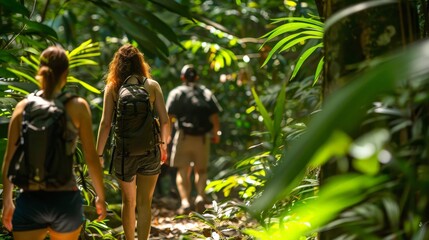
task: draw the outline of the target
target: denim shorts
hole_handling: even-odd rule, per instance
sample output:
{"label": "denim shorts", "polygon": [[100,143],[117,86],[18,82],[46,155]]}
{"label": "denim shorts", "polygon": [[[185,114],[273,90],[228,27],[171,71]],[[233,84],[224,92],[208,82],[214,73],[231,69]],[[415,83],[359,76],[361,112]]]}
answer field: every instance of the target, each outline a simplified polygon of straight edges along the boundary
{"label": "denim shorts", "polygon": [[136,174],[145,175],[155,175],[160,174],[161,170],[160,151],[158,146],[155,149],[147,152],[146,154],[137,156],[127,156],[123,158],[119,153],[115,154],[113,159],[114,173],[117,178],[123,181],[127,182],[131,182]]}
{"label": "denim shorts", "polygon": [[64,233],[71,232],[79,228],[83,223],[85,219],[83,213],[83,200],[80,191],[25,191],[20,193],[16,200],[16,207],[12,218],[13,231],[27,231],[49,228],[57,232]]}

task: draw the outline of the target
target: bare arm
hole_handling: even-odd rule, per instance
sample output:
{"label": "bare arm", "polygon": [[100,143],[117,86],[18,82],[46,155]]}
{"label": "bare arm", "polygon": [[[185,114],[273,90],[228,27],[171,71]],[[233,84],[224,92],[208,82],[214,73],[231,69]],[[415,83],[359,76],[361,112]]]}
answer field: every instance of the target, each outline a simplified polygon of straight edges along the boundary
{"label": "bare arm", "polygon": [[[176,116],[172,114],[168,114],[170,122],[170,127],[174,127],[174,125],[177,120]],[[170,130],[170,136],[168,138],[167,144],[171,144],[170,143],[173,138],[171,128]]]}
{"label": "bare arm", "polygon": [[161,130],[161,139],[163,143],[162,145],[161,143],[161,159],[164,164],[167,160],[167,144],[170,140],[170,122],[169,117],[166,110],[165,103],[161,87],[160,86],[157,81],[153,81],[154,85],[155,95],[155,99],[154,106],[158,114],[160,122]]}
{"label": "bare arm", "polygon": [[96,208],[99,215],[98,220],[103,220],[106,216],[106,211],[105,198],[103,178],[102,168],[98,159],[98,156],[95,147],[94,136],[92,130],[91,116],[91,112],[88,104],[83,98],[73,99],[73,105],[69,112],[69,113],[79,130],[79,136],[82,144],[82,148],[93,184],[95,190],[97,195],[96,202]]}
{"label": "bare arm", "polygon": [[104,165],[104,159],[99,156],[103,155],[104,150],[108,139],[111,128],[111,124],[113,120],[114,104],[113,94],[113,90],[109,87],[106,87],[106,90],[104,95],[103,106],[103,111],[99,126],[97,139],[97,143],[96,147],[98,155],[100,159],[101,164]]}
{"label": "bare arm", "polygon": [[13,200],[13,185],[7,177],[7,173],[10,162],[15,151],[17,147],[15,143],[16,143],[19,137],[20,126],[22,119],[22,113],[24,108],[26,104],[26,99],[17,104],[9,123],[8,134],[8,139],[2,167],[3,185],[3,206],[2,221],[4,226],[10,231],[12,230],[12,218],[15,207]]}
{"label": "bare arm", "polygon": [[220,124],[219,117],[218,113],[215,113],[210,116],[210,121],[211,121],[213,125],[212,132],[212,139],[213,143],[217,143],[216,144],[220,142],[221,131],[220,130]]}

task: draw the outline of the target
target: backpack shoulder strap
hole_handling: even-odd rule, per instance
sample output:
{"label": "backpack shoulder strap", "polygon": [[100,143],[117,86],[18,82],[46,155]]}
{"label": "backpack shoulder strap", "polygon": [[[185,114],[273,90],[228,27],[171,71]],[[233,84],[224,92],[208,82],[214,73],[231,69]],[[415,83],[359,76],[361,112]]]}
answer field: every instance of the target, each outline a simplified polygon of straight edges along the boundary
{"label": "backpack shoulder strap", "polygon": [[37,90],[27,95],[26,98],[28,100],[34,99],[36,97],[42,97],[43,91],[41,90]]}
{"label": "backpack shoulder strap", "polygon": [[137,79],[139,83],[139,84],[144,85],[146,83],[147,79],[145,76],[135,76]]}
{"label": "backpack shoulder strap", "polygon": [[140,76],[142,77],[135,75],[131,75],[129,76],[125,79],[123,84],[122,85],[126,84],[131,77],[135,77],[138,81],[140,85],[141,84],[144,85],[147,79],[145,76]]}
{"label": "backpack shoulder strap", "polygon": [[28,95],[29,96],[35,96],[42,97],[43,91],[41,90],[37,90],[33,92]]}
{"label": "backpack shoulder strap", "polygon": [[70,100],[79,96],[75,94],[67,91],[65,91],[61,93],[57,98],[59,100],[63,103],[64,106],[69,100]]}
{"label": "backpack shoulder strap", "polygon": [[133,75],[131,75],[127,77],[124,81],[122,85],[126,84],[131,77],[133,77]]}
{"label": "backpack shoulder strap", "polygon": [[142,84],[143,85],[146,83],[147,79],[145,76],[142,76],[143,80],[141,81],[143,81]]}
{"label": "backpack shoulder strap", "polygon": [[[82,187],[86,190],[88,190],[85,178],[84,177],[83,168],[83,164],[82,160],[79,155],[77,150],[76,149],[74,153],[73,160],[76,164],[77,162],[77,170],[81,179]],[[59,96],[56,98],[62,102],[63,106],[69,101],[74,98],[79,97],[78,95],[67,91],[63,91],[65,92],[61,92]]]}

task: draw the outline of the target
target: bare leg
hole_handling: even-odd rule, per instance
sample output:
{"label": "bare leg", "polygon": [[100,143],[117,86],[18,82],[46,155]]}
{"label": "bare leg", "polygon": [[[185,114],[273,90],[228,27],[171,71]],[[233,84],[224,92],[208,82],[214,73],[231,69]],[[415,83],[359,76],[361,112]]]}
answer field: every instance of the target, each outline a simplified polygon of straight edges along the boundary
{"label": "bare leg", "polygon": [[194,203],[195,205],[195,210],[200,213],[203,213],[205,210],[205,190],[207,178],[207,169],[205,168],[198,168],[194,167],[195,175],[195,182],[197,193],[198,194],[196,198]]}
{"label": "bare leg", "polygon": [[205,169],[194,168],[195,174],[195,180],[196,188],[198,196],[204,197],[205,199],[205,191],[207,179],[207,169],[203,168]]}
{"label": "bare leg", "polygon": [[35,240],[44,240],[48,232],[48,229],[37,229],[39,230],[21,231],[14,231],[13,234],[13,239],[16,240],[26,240],[30,239]]}
{"label": "bare leg", "polygon": [[126,240],[135,240],[135,228],[136,218],[135,214],[136,204],[136,180],[135,176],[131,182],[125,182],[118,179],[122,193],[122,215],[121,213],[123,227]]}
{"label": "bare leg", "polygon": [[194,177],[197,192],[197,196],[194,203],[195,205],[195,210],[200,213],[205,212],[205,202],[206,198],[205,191],[207,179],[207,174],[209,158],[210,148],[210,141],[207,134],[205,137],[205,141],[203,141],[201,149],[197,153],[196,159],[194,167],[195,179]]}
{"label": "bare leg", "polygon": [[77,240],[80,234],[81,228],[80,226],[79,228],[71,232],[63,233],[56,232],[51,229],[42,229],[27,231],[17,231],[13,232],[13,238],[16,240],[29,240],[27,239],[36,240],[44,240],[49,232],[50,239],[53,240]]}
{"label": "bare leg", "polygon": [[190,202],[191,184],[190,177],[191,171],[191,167],[179,167],[177,172],[176,179],[177,186],[181,200],[181,208],[185,208],[190,206]]}
{"label": "bare leg", "polygon": [[50,237],[51,240],[74,240],[78,239],[80,234],[81,230],[82,227],[79,227],[79,228],[71,232],[63,233],[56,232],[51,229],[49,229],[49,233]]}
{"label": "bare leg", "polygon": [[152,215],[151,214],[151,207],[152,199],[156,184],[158,175],[152,175],[148,176],[142,175],[137,175],[137,210],[138,214],[137,227],[137,235],[139,240],[147,240],[149,237],[151,226]]}

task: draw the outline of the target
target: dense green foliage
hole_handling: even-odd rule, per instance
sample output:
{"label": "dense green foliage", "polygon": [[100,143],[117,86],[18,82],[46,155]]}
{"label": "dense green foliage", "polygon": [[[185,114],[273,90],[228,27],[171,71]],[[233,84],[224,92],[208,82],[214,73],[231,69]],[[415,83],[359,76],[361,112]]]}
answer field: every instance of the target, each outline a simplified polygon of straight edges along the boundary
{"label": "dense green foliage", "polygon": [[[287,235],[289,239],[314,239],[320,231],[332,230],[344,233],[343,238],[351,239],[425,239],[428,205],[428,184],[428,84],[427,43],[422,43],[388,55],[379,55],[359,66],[354,74],[339,79],[341,88],[325,99],[322,92],[323,72],[329,53],[323,52],[324,44],[322,40],[326,27],[318,13],[328,1],[306,2],[302,1],[246,0],[226,1],[172,0],[122,1],[110,0],[70,1],[53,0],[44,2],[33,1],[0,0],[0,137],[5,137],[7,120],[17,101],[38,86],[33,77],[40,51],[50,44],[60,44],[67,50],[73,63],[67,87],[76,91],[91,103],[95,133],[100,118],[104,75],[113,54],[122,43],[131,42],[141,49],[152,68],[152,77],[160,82],[165,95],[180,82],[178,73],[184,64],[191,63],[198,67],[202,83],[213,89],[224,110],[221,115],[223,136],[220,145],[213,146],[209,176],[211,181],[206,189],[217,202],[206,214],[190,216],[206,223],[218,238],[229,239],[220,228],[221,223],[246,217],[255,229],[240,229],[243,238],[276,239]],[[84,239],[93,233],[113,239],[118,234],[111,231],[117,220],[113,217],[104,223],[87,222]],[[341,171],[320,183],[320,169],[334,164]],[[344,11],[328,20],[329,27],[346,20],[353,12]],[[418,1],[420,25],[428,27],[424,12],[428,1]],[[89,213],[93,195],[92,189],[84,192]],[[106,183],[116,192],[116,182],[108,177]],[[3,153],[6,139],[1,139],[0,153]],[[112,193],[111,204],[119,201]],[[201,233],[189,233],[194,237],[203,237]],[[379,1],[379,5],[395,1]]]}
{"label": "dense green foliage", "polygon": [[[253,99],[254,94],[259,93],[261,101],[257,104],[267,106],[267,112],[271,112],[278,92],[290,73],[288,69],[291,62],[280,54],[276,63],[270,62],[263,68],[259,68],[265,59],[270,43],[265,45],[261,55],[259,49],[264,40],[259,38],[271,29],[271,18],[284,17],[284,11],[293,7],[272,1],[253,2],[249,1],[217,2],[184,1],[180,2],[167,1],[63,1],[53,0],[48,2],[10,1],[0,1],[1,21],[0,67],[1,75],[1,119],[5,124],[16,102],[22,98],[24,93],[34,90],[37,84],[33,82],[34,68],[37,64],[37,57],[43,49],[52,44],[61,44],[68,52],[78,51],[85,61],[71,70],[68,87],[76,91],[91,103],[95,133],[101,113],[100,108],[102,97],[97,91],[101,91],[104,86],[103,79],[109,62],[115,50],[123,43],[130,42],[137,45],[144,53],[152,68],[152,77],[160,82],[166,95],[175,86],[180,84],[179,71],[184,64],[192,63],[198,67],[202,83],[213,89],[224,109],[221,117],[223,134],[221,145],[213,147],[212,164],[210,171],[211,178],[218,179],[229,174],[236,162],[243,158],[251,157],[252,152],[260,153],[261,147],[248,151],[249,147],[261,145],[263,149],[269,149],[264,142],[269,143],[262,120]],[[288,112],[288,116],[306,118],[307,113],[312,111],[319,101],[318,91],[311,88],[311,82],[307,81],[305,83],[295,82],[289,92],[299,97],[286,103],[291,106],[305,106],[297,112]],[[89,55],[78,50],[82,44],[94,44],[98,50]],[[314,99],[309,101],[300,89],[308,89]],[[307,8],[296,9],[297,14],[306,13]],[[73,83],[78,78],[88,85]],[[91,204],[91,195],[86,195],[87,204]],[[96,229],[95,225],[88,225],[87,230]],[[6,128],[3,128],[1,136],[5,136]]]}

